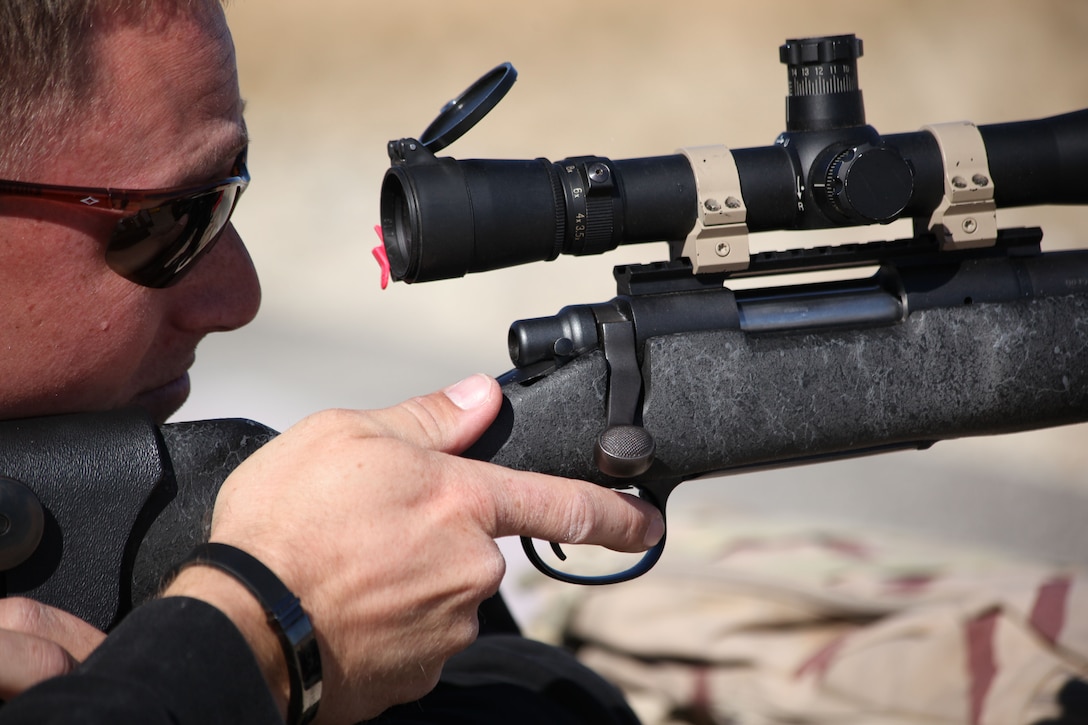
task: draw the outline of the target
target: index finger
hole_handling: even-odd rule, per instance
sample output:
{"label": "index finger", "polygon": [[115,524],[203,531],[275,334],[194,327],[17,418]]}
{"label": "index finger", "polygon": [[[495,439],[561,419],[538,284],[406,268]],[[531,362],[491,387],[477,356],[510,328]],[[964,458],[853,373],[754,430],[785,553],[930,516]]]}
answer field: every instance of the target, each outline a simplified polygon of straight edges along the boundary
{"label": "index finger", "polygon": [[559,543],[600,545],[617,551],[634,552],[644,551],[654,545],[662,538],[665,528],[662,514],[653,505],[636,497],[587,482],[501,468],[485,463],[492,473],[487,483],[490,496],[492,538],[517,535]]}

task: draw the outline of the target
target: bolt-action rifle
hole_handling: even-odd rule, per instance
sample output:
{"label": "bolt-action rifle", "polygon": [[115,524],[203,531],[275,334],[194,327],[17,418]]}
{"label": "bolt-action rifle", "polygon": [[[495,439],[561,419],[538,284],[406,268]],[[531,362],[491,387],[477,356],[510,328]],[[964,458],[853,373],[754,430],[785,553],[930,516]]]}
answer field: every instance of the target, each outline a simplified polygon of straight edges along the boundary
{"label": "bolt-action rifle", "polygon": [[[849,35],[788,40],[779,50],[787,70],[786,129],[770,147],[738,149],[715,146],[682,149],[675,155],[622,160],[586,155],[562,160],[463,160],[435,156],[493,108],[517,78],[511,65],[500,65],[451,102],[420,137],[391,141],[381,201],[383,243],[392,277],[411,284],[570,255],[596,254],[630,243],[667,241],[668,261],[615,267],[618,296],[606,303],[568,306],[553,317],[518,321],[508,331],[513,370],[502,378],[506,403],[498,421],[468,454],[512,467],[552,473],[638,491],[662,509],[677,484],[696,477],[932,445],[938,440],[1067,424],[1088,419],[1088,251],[1042,254],[1040,229],[998,229],[997,208],[1088,202],[1088,109],[1035,121],[978,126],[965,122],[934,124],[916,132],[882,136],[866,122],[856,71],[863,43]],[[757,232],[882,224],[913,219],[912,238],[754,253],[748,237]],[[638,576],[656,563],[664,541],[631,568],[606,576],[573,575],[546,561],[532,542],[524,541],[526,553],[539,569],[566,582],[607,583]],[[778,274],[820,270],[848,271],[845,279],[774,286]]]}
{"label": "bolt-action rifle", "polygon": [[[929,445],[938,440],[1055,426],[1088,420],[1088,251],[1042,253],[1040,229],[997,229],[997,208],[1088,201],[1088,109],[1043,120],[994,125],[940,124],[915,133],[881,136],[866,124],[855,70],[862,42],[850,36],[787,41],[780,53],[788,68],[787,129],[771,147],[747,149],[697,148],[671,156],[614,161],[600,157],[525,161],[452,159],[434,156],[494,106],[515,80],[513,67],[501,65],[452,102],[419,139],[394,140],[381,198],[382,227],[392,275],[407,282],[440,279],[568,254],[594,254],[631,242],[667,241],[670,258],[657,264],[616,267],[618,296],[606,303],[569,306],[553,317],[515,322],[508,338],[515,368],[501,378],[505,399],[499,418],[468,455],[509,466],[639,490],[664,511],[669,494],[680,482],[708,474],[745,471]],[[121,411],[0,423],[0,595],[29,595],[106,629],[155,591],[174,563],[203,538],[215,494],[228,472],[276,433],[251,421],[229,420],[156,425],[137,412]],[[904,218],[916,222],[911,239],[750,253],[748,235],[774,229],[800,230],[873,224]],[[525,549],[538,568],[570,582],[599,583],[635,577],[657,562],[664,541],[633,567],[604,577],[560,572],[528,541]],[[773,286],[780,273],[831,269],[857,272],[846,279]],[[759,281],[743,290],[734,280]]]}

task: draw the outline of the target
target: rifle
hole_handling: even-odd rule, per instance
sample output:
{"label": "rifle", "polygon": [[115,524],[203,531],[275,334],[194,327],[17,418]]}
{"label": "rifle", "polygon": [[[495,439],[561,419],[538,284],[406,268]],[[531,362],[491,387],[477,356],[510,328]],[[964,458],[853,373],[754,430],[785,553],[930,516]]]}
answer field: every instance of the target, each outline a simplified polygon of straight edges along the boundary
{"label": "rifle", "polygon": [[[551,473],[636,491],[663,510],[675,486],[692,478],[928,446],[939,440],[1041,428],[1088,420],[1088,252],[1042,253],[1040,229],[998,229],[997,208],[1088,202],[1088,109],[1041,120],[979,126],[964,122],[931,125],[918,132],[882,136],[866,123],[856,69],[863,43],[849,35],[788,40],[779,50],[787,69],[786,129],[772,146],[737,150],[720,146],[683,149],[675,155],[621,160],[586,155],[562,160],[462,160],[436,156],[494,107],[517,79],[511,64],[500,65],[451,101],[419,138],[393,140],[381,193],[381,226],[388,273],[411,284],[570,255],[598,254],[624,244],[666,241],[670,258],[657,264],[616,266],[617,297],[605,303],[567,306],[555,316],[514,322],[507,337],[514,369],[501,378],[505,401],[499,419],[467,455],[515,468]],[[821,229],[890,223],[913,219],[912,238],[764,252],[750,252],[749,235],[760,231]],[[624,581],[651,569],[663,551],[664,540],[631,567],[605,575],[571,574],[523,539],[525,552],[540,571],[563,581],[593,585]],[[844,280],[774,284],[784,273],[845,271]]]}
{"label": "rifle", "polygon": [[[568,307],[554,317],[516,322],[509,335],[514,369],[502,377],[504,400],[499,418],[467,455],[504,465],[641,490],[663,510],[678,483],[712,473],[738,472],[928,445],[939,440],[1088,421],[1088,317],[1088,252],[1041,253],[1039,229],[996,230],[995,207],[1088,202],[1088,110],[1027,123],[976,127],[989,162],[985,171],[948,178],[942,148],[930,132],[880,137],[862,124],[860,90],[792,89],[787,131],[772,148],[717,151],[697,174],[688,156],[622,161],[585,157],[555,166],[546,161],[461,161],[433,156],[497,103],[517,75],[502,65],[460,96],[421,139],[391,142],[394,159],[382,191],[382,226],[393,275],[409,283],[554,257],[561,252],[592,254],[618,244],[672,239],[668,262],[616,268],[619,296],[606,303]],[[204,536],[215,493],[231,469],[276,434],[252,420],[225,420],[156,425],[136,410],[0,422],[0,595],[22,594],[67,610],[105,630],[155,592],[172,565]],[[914,237],[906,240],[748,254],[744,235],[761,230],[850,226],[881,216],[922,219]],[[726,287],[727,280],[766,280],[791,270],[857,270],[878,267],[869,277],[742,290]],[[787,42],[786,61],[811,46],[832,48],[823,73],[853,76],[861,41],[846,38]],[[566,581],[600,583],[634,577],[656,563],[664,541],[635,567],[601,578],[554,572],[527,541],[526,551],[537,566]],[[711,192],[728,158],[735,159],[740,181]]]}

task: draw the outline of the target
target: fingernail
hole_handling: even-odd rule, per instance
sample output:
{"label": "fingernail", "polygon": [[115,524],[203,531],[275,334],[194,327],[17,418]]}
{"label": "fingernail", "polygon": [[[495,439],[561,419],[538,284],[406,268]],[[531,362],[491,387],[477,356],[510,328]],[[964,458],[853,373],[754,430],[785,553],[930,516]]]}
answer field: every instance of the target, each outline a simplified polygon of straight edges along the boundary
{"label": "fingernail", "polygon": [[665,532],[665,523],[662,516],[659,514],[655,516],[647,530],[643,543],[647,548],[652,547],[659,543]]}
{"label": "fingernail", "polygon": [[443,392],[456,406],[463,410],[470,410],[482,404],[488,399],[491,389],[490,379],[486,376],[481,374],[476,374],[457,383],[447,388]]}

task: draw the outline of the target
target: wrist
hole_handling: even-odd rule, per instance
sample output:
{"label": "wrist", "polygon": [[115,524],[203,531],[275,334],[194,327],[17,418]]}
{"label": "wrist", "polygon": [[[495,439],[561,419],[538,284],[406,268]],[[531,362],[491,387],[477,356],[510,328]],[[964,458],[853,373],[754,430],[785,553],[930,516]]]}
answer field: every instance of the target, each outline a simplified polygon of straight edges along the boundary
{"label": "wrist", "polygon": [[208,566],[190,566],[180,571],[163,593],[163,597],[178,596],[200,599],[217,608],[229,618],[247,641],[282,716],[286,717],[290,688],[287,665],[276,635],[268,625],[263,608],[243,584],[227,573]]}
{"label": "wrist", "polygon": [[287,669],[288,696],[287,701],[287,725],[306,725],[317,715],[321,697],[321,654],[310,620],[298,599],[271,570],[257,558],[230,544],[210,542],[197,545],[178,569],[199,565],[217,568],[240,582],[259,603],[269,626],[280,643]]}
{"label": "wrist", "polygon": [[[287,682],[286,722],[290,725],[305,725],[315,718],[322,692],[322,668],[319,650],[311,623],[299,600],[268,567],[247,552],[230,545],[219,543],[208,543],[197,546],[179,566],[179,572],[192,567],[209,568],[232,579],[235,586],[224,588],[224,583],[214,584],[212,597],[228,609],[223,610],[240,628],[247,641],[251,641],[259,664],[277,701],[283,697],[283,681]],[[281,657],[270,656],[268,632],[274,635]],[[257,604],[259,612],[264,614],[264,627],[256,626],[261,616],[254,617],[253,604]],[[195,583],[189,579],[181,582],[182,591]],[[250,604],[240,608],[240,603],[248,598]],[[239,586],[245,593],[240,599]]]}

